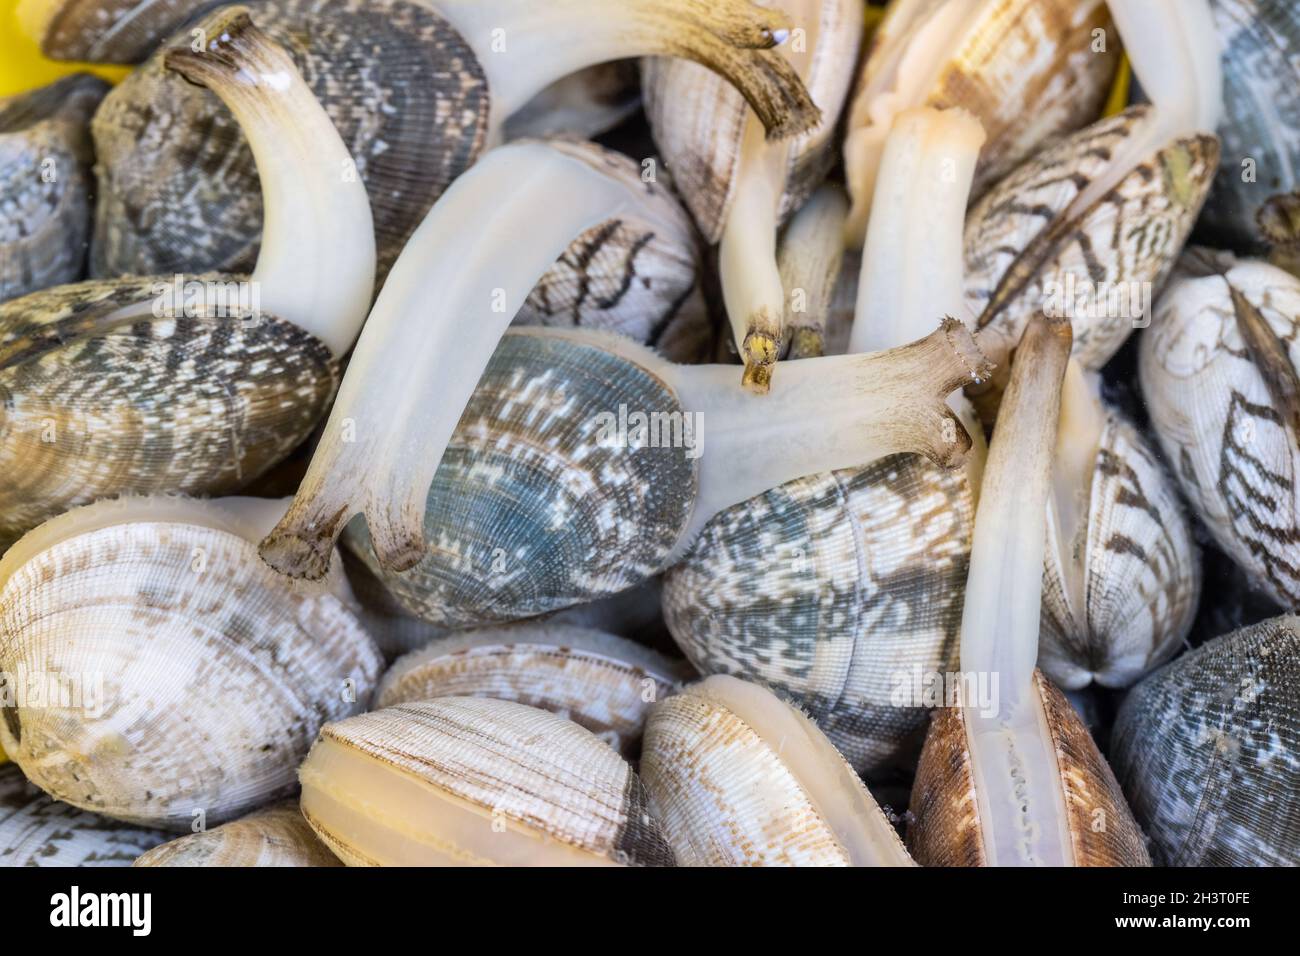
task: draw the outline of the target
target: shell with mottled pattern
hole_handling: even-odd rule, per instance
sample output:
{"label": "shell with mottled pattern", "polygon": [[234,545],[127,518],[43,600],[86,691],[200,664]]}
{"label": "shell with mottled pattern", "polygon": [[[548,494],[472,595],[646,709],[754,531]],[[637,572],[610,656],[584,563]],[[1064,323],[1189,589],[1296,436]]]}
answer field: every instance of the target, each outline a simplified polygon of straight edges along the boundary
{"label": "shell with mottled pattern", "polygon": [[1300,866],[1300,763],[1296,756],[1300,741],[1300,621],[1291,615],[1267,620],[1217,638],[1165,666],[1132,689],[1124,701],[1112,733],[1111,754],[1119,780],[1149,840],[1156,864],[1182,866]]}
{"label": "shell with mottled pattern", "polygon": [[913,864],[892,826],[851,767],[809,718],[765,689],[727,676],[713,676],[656,705],[648,721],[641,766],[652,812],[660,821],[680,864],[699,866],[908,866]]}
{"label": "shell with mottled pattern", "polygon": [[0,249],[0,302],[82,277],[90,232],[93,185],[91,170],[93,159],[89,133],[90,116],[108,88],[102,80],[81,73],[25,94],[0,99]]}
{"label": "shell with mottled pattern", "polygon": [[18,676],[20,694],[2,708],[0,744],[32,781],[57,799],[113,818],[172,829],[188,829],[200,812],[206,824],[225,821],[294,790],[295,770],[322,723],[349,715],[363,707],[379,675],[382,660],[350,608],[351,598],[339,572],[322,584],[289,583],[259,562],[254,543],[283,512],[288,503],[253,499],[130,498],[104,501],[63,514],[25,536],[0,560],[0,672]]}
{"label": "shell with mottled pattern", "polygon": [[340,861],[321,843],[303,817],[296,799],[278,803],[212,829],[184,836],[153,848],[136,859],[132,865],[142,867],[324,867],[341,866]]}
{"label": "shell with mottled pattern", "polygon": [[658,823],[649,815],[644,787],[629,763],[586,729],[551,713],[514,702],[480,698],[454,697],[407,703],[326,725],[301,769],[303,815],[327,846],[348,865],[672,865],[675,860]]}

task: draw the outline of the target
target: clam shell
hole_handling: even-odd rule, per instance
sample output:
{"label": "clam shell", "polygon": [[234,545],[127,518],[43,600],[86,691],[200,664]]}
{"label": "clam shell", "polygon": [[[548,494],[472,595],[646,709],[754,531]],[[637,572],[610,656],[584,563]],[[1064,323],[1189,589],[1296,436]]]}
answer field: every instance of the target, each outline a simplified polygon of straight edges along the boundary
{"label": "clam shell", "polygon": [[565,135],[588,140],[614,128],[637,112],[641,105],[639,68],[637,59],[622,59],[599,64],[576,71],[556,81],[507,118],[505,125],[506,139]]}
{"label": "clam shell", "polygon": [[1125,687],[1173,656],[1182,645],[1198,608],[1201,581],[1200,554],[1174,485],[1144,437],[1122,417],[1108,414],[1090,484],[1086,539],[1074,546],[1083,549],[1084,607],[1077,611],[1070,606],[1059,561],[1060,549],[1052,538],[1055,528],[1050,522],[1043,581],[1043,597],[1038,666],[1063,689],[1078,689],[1094,680],[1107,687]]}
{"label": "clam shell", "polygon": [[594,345],[557,337],[507,334],[498,347],[461,418],[429,490],[425,525],[426,555],[415,567],[401,573],[385,572],[375,559],[363,521],[351,523],[344,540],[409,611],[437,625],[462,628],[502,622],[550,612],[627,588],[664,569],[690,518],[697,486],[698,460],[687,459],[680,448],[626,446],[607,440],[608,415],[680,411],[676,396],[665,383],[637,362]]}
{"label": "clam shell", "polygon": [[[356,166],[339,176],[360,176],[370,197],[377,245],[378,279],[382,278],[421,219],[450,182],[472,162],[485,140],[489,100],[486,80],[469,46],[429,5],[408,0],[267,0],[250,5],[259,28],[284,48],[335,125]],[[91,267],[92,276],[171,274],[207,270],[238,273],[252,268],[260,243],[262,212],[261,191],[253,156],[236,121],[215,94],[187,82],[162,64],[166,48],[191,44],[188,27],[180,30],[105,98],[93,122],[99,184]]]}
{"label": "clam shell", "polygon": [[947,472],[918,456],[892,456],[863,469],[822,474],[790,482],[713,517],[683,560],[665,575],[664,608],[667,625],[683,651],[702,674],[729,673],[776,688],[804,708],[858,771],[872,770],[903,757],[920,743],[928,715],[924,708],[897,705],[893,694],[902,680],[910,687],[913,668],[946,673],[955,663],[974,512],[968,485],[960,474]]}
{"label": "clam shell", "polygon": [[294,585],[259,562],[247,528],[224,524],[220,504],[159,498],[101,502],[56,519],[24,539],[6,556],[0,588],[0,672],[17,676],[18,685],[37,689],[3,707],[0,744],[36,785],[58,799],[114,818],[168,829],[188,829],[201,811],[205,823],[220,823],[295,790],[295,770],[323,722],[349,715],[364,705],[382,666],[377,652],[349,608],[345,586],[338,575],[323,585]]}
{"label": "clam shell", "polygon": [[25,94],[0,99],[0,302],[81,278],[83,273],[90,230],[93,183],[91,172],[93,157],[89,133],[89,118],[109,86],[94,76],[78,74]]}
{"label": "clam shell", "polygon": [[1300,767],[1295,756],[1300,739],[1300,621],[1291,615],[1268,620],[1214,639],[1153,673],[1128,693],[1111,736],[1111,753],[1119,780],[1150,840],[1152,855],[1157,864],[1189,866],[1300,866]]}
{"label": "clam shell", "polygon": [[28,19],[29,30],[39,42],[44,55],[56,60],[124,64],[135,64],[145,59],[163,37],[180,27],[184,23],[221,4],[212,0],[19,0],[19,17]]}
{"label": "clam shell", "polygon": [[637,754],[647,711],[657,700],[674,692],[690,670],[636,643],[596,630],[559,624],[522,624],[511,627],[457,633],[440,638],[396,661],[384,676],[374,698],[377,710],[401,703],[445,697],[484,697],[513,701],[553,712],[591,731],[629,759]]}
{"label": "clam shell", "polygon": [[644,788],[629,764],[590,732],[554,714],[514,702],[477,698],[446,698],[406,703],[325,726],[301,770],[303,814],[323,841],[348,865],[672,865],[673,857],[657,823],[647,813]]}
{"label": "clam shell", "polygon": [[[114,315],[126,307],[155,300],[165,279],[133,279],[82,283],[43,291],[0,305],[0,539],[18,536],[52,515],[99,498],[121,494],[165,492],[217,495],[234,491],[279,461],[309,435],[338,385],[339,369],[325,344],[290,323],[263,312],[258,318],[155,318],[150,314],[123,321]],[[234,276],[187,276],[198,281],[238,282]]]}
{"label": "clam shell", "polygon": [[810,719],[763,688],[726,676],[713,676],[656,705],[648,722],[641,766],[653,813],[660,819],[680,864],[697,866],[912,865],[901,841],[855,772]]}
{"label": "clam shell", "polygon": [[135,827],[95,815],[52,799],[27,781],[17,766],[0,767],[0,867],[20,866],[93,867],[128,866],[137,856],[169,838],[166,832]]}
{"label": "clam shell", "polygon": [[212,829],[178,838],[154,848],[140,856],[132,865],[142,867],[324,867],[341,866],[340,861],[320,842],[303,817],[295,799],[274,805]]}

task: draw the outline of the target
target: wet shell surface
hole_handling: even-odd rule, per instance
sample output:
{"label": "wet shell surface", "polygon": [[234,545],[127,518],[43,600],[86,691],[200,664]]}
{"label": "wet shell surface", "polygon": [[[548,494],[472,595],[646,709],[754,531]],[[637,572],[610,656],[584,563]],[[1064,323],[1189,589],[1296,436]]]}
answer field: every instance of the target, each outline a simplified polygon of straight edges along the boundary
{"label": "wet shell surface", "polygon": [[[1124,800],[1115,776],[1067,699],[1040,671],[1035,671],[1035,683],[1045,723],[1054,743],[1056,762],[1074,866],[1150,866],[1150,861],[1141,832]],[[908,847],[921,866],[980,866],[986,863],[979,811],[980,797],[972,766],[965,714],[961,707],[937,708],[922,755],[912,793]]]}
{"label": "wet shell surface", "polygon": [[156,847],[140,856],[132,865],[143,867],[292,867],[341,866],[340,862],[319,840],[303,818],[296,800],[289,800],[258,811],[215,828],[176,839]]}
{"label": "wet shell surface", "polygon": [[376,709],[407,702],[445,697],[485,697],[508,700],[547,710],[585,727],[629,758],[637,753],[647,711],[658,700],[676,691],[691,670],[635,643],[597,630],[558,624],[523,623],[512,627],[457,633],[440,638],[396,661],[384,676],[374,698]]}
{"label": "wet shell surface", "polygon": [[1288,405],[1300,363],[1300,279],[1268,264],[1193,249],[1183,258],[1178,274],[1158,303],[1152,325],[1140,338],[1139,366],[1142,390],[1156,435],[1191,507],[1222,547],[1272,599],[1287,608],[1300,603],[1300,501],[1297,490],[1300,462],[1295,423]]}
{"label": "wet shell surface", "polygon": [[1149,839],[1156,864],[1186,866],[1300,866],[1300,760],[1300,619],[1288,616],[1268,620],[1213,640],[1169,664],[1137,685],[1126,697],[1114,727],[1111,751],[1116,773]]}
{"label": "wet shell surface", "polygon": [[[156,318],[147,310],[129,319],[117,317],[122,309],[155,300],[171,286],[166,278],[86,282],[43,291],[0,305],[0,539],[17,537],[49,516],[105,496],[162,492],[225,494],[242,487],[285,456],[311,432],[337,387],[340,370],[324,342],[272,314],[217,318]],[[186,279],[232,283],[237,277],[206,275]]]}
{"label": "wet shell surface", "polygon": [[90,117],[109,86],[100,79],[87,75],[75,75],[26,94],[0,99],[0,302],[48,287],[77,280],[83,275],[91,226],[93,156],[89,132]]}
{"label": "wet shell surface", "polygon": [[643,784],[626,761],[590,732],[552,713],[512,702],[477,698],[447,698],[402,704],[325,726],[301,770],[303,814],[323,841],[348,865],[673,865],[673,856],[658,825],[648,814]]}
{"label": "wet shell surface", "polygon": [[1218,162],[1218,142],[1208,135],[1181,139],[1139,163],[1113,188],[1086,209],[1070,212],[1075,199],[1103,172],[1126,140],[1148,116],[1148,107],[1135,107],[1067,137],[1028,160],[982,197],[968,213],[964,243],[967,305],[982,327],[994,326],[1011,343],[1017,342],[1030,318],[1044,310],[1071,318],[1074,336],[1073,354],[1087,369],[1100,369],[1146,317],[1145,301],[1159,291],[1181,251],[1207,193]]}
{"label": "wet shell surface", "polygon": [[968,486],[961,474],[947,472],[916,455],[888,457],[865,469],[822,474],[790,482],[713,517],[683,560],[665,575],[664,610],[669,629],[685,654],[702,674],[727,673],[772,686],[801,705],[858,770],[867,771],[902,758],[919,746],[928,715],[924,707],[899,705],[894,696],[899,687],[911,688],[913,670],[947,672],[955,663],[974,512]]}
{"label": "wet shell surface", "polygon": [[[1124,687],[1173,656],[1181,647],[1198,608],[1201,574],[1199,551],[1174,484],[1146,439],[1126,419],[1111,411],[1104,428],[1089,487],[1088,518],[1083,540],[1061,543],[1054,539],[1055,525],[1050,521],[1044,571],[1038,666],[1063,689],[1078,689],[1093,681],[1109,687]],[[1069,554],[1081,566],[1083,607],[1073,608],[1060,558]]]}
{"label": "wet shell surface", "polygon": [[167,839],[169,835],[162,831],[139,828],[102,817],[54,800],[29,783],[16,765],[0,766],[0,867],[20,866],[95,867],[128,866],[139,855]]}
{"label": "wet shell surface", "polygon": [[[489,102],[486,80],[469,46],[429,5],[409,0],[268,0],[247,4],[259,28],[284,48],[336,127],[356,166],[338,174],[362,179],[370,196],[381,280],[414,229],[447,185],[474,160],[485,139]],[[189,28],[182,28],[105,98],[93,122],[99,187],[91,261],[92,276],[171,274],[207,270],[238,272],[252,269],[261,237],[262,195],[253,155],[238,124],[216,95],[165,69],[165,49],[191,45]]]}
{"label": "wet shell surface", "polygon": [[[0,712],[0,745],[33,782],[57,799],[113,818],[172,829],[188,829],[201,814],[204,824],[218,824],[294,791],[296,768],[323,722],[345,716],[363,707],[381,671],[380,657],[349,608],[342,579],[314,586],[291,585],[260,562],[253,542],[283,509],[283,504],[242,498],[210,502],[157,498],[106,501],[60,516],[18,542],[0,565],[0,669],[30,689]],[[263,508],[269,517],[231,522],[227,508]]]}
{"label": "wet shell surface", "polygon": [[899,837],[852,768],[809,718],[765,689],[727,676],[714,676],[655,706],[648,723],[641,765],[653,813],[660,820],[680,864],[700,866],[912,866]]}
{"label": "wet shell surface", "polygon": [[680,447],[633,447],[613,434],[620,413],[680,412],[678,400],[665,383],[635,361],[597,346],[558,337],[507,333],[497,349],[460,420],[430,488],[425,523],[426,556],[411,570],[394,574],[378,567],[363,521],[350,523],[344,539],[407,609],[434,624],[463,628],[535,616],[623,590],[662,570],[689,521],[697,485],[698,459],[688,459]]}

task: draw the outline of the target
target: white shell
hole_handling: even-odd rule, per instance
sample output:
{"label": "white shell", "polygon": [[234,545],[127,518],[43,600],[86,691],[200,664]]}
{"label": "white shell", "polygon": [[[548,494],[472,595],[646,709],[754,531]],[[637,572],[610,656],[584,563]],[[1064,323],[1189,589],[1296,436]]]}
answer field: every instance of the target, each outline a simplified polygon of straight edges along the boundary
{"label": "white shell", "polygon": [[156,847],[140,856],[132,865],[141,867],[291,867],[342,866],[340,862],[317,838],[302,816],[295,799],[276,804],[212,829],[181,837]]}

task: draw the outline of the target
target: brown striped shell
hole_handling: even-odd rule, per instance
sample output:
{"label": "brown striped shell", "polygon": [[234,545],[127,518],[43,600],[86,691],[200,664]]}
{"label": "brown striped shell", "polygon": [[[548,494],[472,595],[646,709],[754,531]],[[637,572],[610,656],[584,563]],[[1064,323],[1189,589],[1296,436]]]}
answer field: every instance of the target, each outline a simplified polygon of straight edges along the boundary
{"label": "brown striped shell", "polygon": [[297,799],[278,803],[212,829],[184,836],[153,848],[139,857],[132,865],[140,867],[332,867],[341,865],[340,861],[320,842],[301,814]]}
{"label": "brown striped shell", "polygon": [[0,302],[83,277],[91,225],[93,182],[91,171],[93,157],[89,133],[90,116],[109,87],[100,79],[80,73],[28,93],[0,99]]}
{"label": "brown striped shell", "polygon": [[[355,165],[338,175],[362,179],[371,200],[380,281],[428,209],[451,181],[473,161],[485,142],[489,103],[487,81],[469,46],[430,5],[412,0],[260,0],[249,5],[260,29],[284,48],[336,127]],[[166,48],[191,44],[190,30],[182,27],[105,98],[93,121],[99,186],[90,274],[97,277],[183,273],[201,270],[236,272],[252,269],[261,240],[262,196],[253,156],[239,125],[214,93],[191,84],[163,66]]]}
{"label": "brown striped shell", "polygon": [[[1150,320],[1143,305],[1164,283],[1196,219],[1217,168],[1219,149],[1215,138],[1202,135],[1179,140],[1139,163],[1112,189],[1087,208],[1065,215],[1087,184],[1104,173],[1112,158],[1147,118],[1150,107],[1134,107],[1065,138],[1032,157],[989,191],[969,211],[964,242],[967,304],[982,328],[993,327],[1009,342],[1016,343],[1030,318],[1047,309],[1054,315],[1068,309],[1074,332],[1073,356],[1089,369],[1101,368],[1137,327]],[[1095,308],[1077,309],[1076,297],[1096,289]]]}
{"label": "brown striped shell", "polygon": [[1193,249],[1181,261],[1179,272],[1159,301],[1152,325],[1140,338],[1139,366],[1142,389],[1155,433],[1191,507],[1219,544],[1248,574],[1252,583],[1286,608],[1300,603],[1300,451],[1297,447],[1296,384],[1300,361],[1300,279],[1271,265]]}
{"label": "brown striped shell", "polygon": [[726,676],[713,676],[654,706],[648,723],[641,765],[652,811],[660,821],[681,865],[701,866],[907,866],[913,864],[894,830],[857,775],[831,743],[804,714],[761,687]]}
{"label": "brown striped shell", "polygon": [[379,709],[405,702],[450,697],[485,697],[513,701],[553,712],[588,729],[630,759],[638,752],[646,714],[656,701],[676,691],[691,670],[638,644],[597,630],[559,624],[526,622],[506,628],[459,632],[432,641],[422,649],[403,656],[386,672],[376,692],[374,706]]}
{"label": "brown striped shell", "polygon": [[381,659],[350,609],[348,593],[338,573],[327,583],[306,586],[289,582],[259,562],[253,543],[285,505],[249,499],[198,501],[157,497],[100,502],[55,518],[20,541],[0,564],[0,672],[27,676],[28,695],[6,703],[0,715],[0,744],[32,781],[57,799],[113,818],[172,829],[219,823],[294,791],[296,768],[323,722],[353,713],[364,705],[379,675]]}
{"label": "brown striped shell", "polygon": [[859,771],[872,770],[905,757],[919,745],[927,721],[925,708],[897,705],[893,696],[901,681],[910,687],[913,668],[946,673],[955,664],[974,513],[969,487],[960,473],[945,471],[919,456],[901,455],[883,459],[864,469],[822,474],[789,482],[712,518],[683,560],[665,575],[664,618],[678,645],[702,674],[729,673],[776,688],[802,706]]}
{"label": "brown striped shell", "polygon": [[[324,343],[290,323],[270,314],[218,318],[154,317],[147,306],[170,286],[170,278],[86,282],[38,292],[0,305],[0,540],[16,537],[52,515],[105,496],[167,492],[220,495],[237,490],[284,457],[310,433],[337,387],[340,370]],[[237,276],[186,276],[199,281],[239,282]],[[135,318],[117,318],[122,309],[144,303]]]}
{"label": "brown striped shell", "polygon": [[[1149,866],[1150,862],[1141,831],[1124,800],[1119,785],[1092,738],[1064,696],[1040,671],[1035,671],[1035,685],[1044,720],[1053,741],[1074,866]],[[921,758],[912,792],[907,845],[922,866],[982,866],[986,860],[978,808],[979,794],[971,762],[964,711],[961,707],[944,707],[936,710]]]}
{"label": "brown striped shell", "polygon": [[1291,615],[1268,620],[1217,638],[1165,666],[1129,691],[1112,732],[1111,752],[1117,775],[1149,840],[1156,864],[1180,866],[1300,866],[1300,760],[1300,620]]}
{"label": "brown striped shell", "polygon": [[[1043,597],[1038,666],[1063,689],[1077,689],[1093,681],[1109,687],[1124,687],[1172,657],[1182,645],[1198,608],[1201,579],[1200,554],[1173,482],[1143,435],[1115,411],[1108,413],[1089,483],[1088,518],[1081,540],[1058,543],[1056,524],[1050,521],[1043,580]],[[1082,574],[1083,608],[1073,608],[1065,575]],[[1070,556],[1071,569],[1064,568],[1062,556]]]}
{"label": "brown striped shell", "polygon": [[162,831],[139,828],[102,817],[54,800],[29,783],[17,766],[0,766],[0,867],[39,866],[74,867],[126,867],[143,852],[167,839],[169,835]]}
{"label": "brown striped shell", "polygon": [[182,24],[219,5],[218,0],[74,0],[43,0],[22,4],[19,14],[31,36],[39,42],[43,53],[54,60],[125,64],[142,62],[156,47],[160,38],[179,28]]}
{"label": "brown striped shell", "polygon": [[322,840],[348,865],[673,865],[673,856],[658,825],[647,812],[644,788],[629,764],[590,732],[549,712],[508,701],[455,697],[403,704],[326,725],[301,770],[303,814]]}

